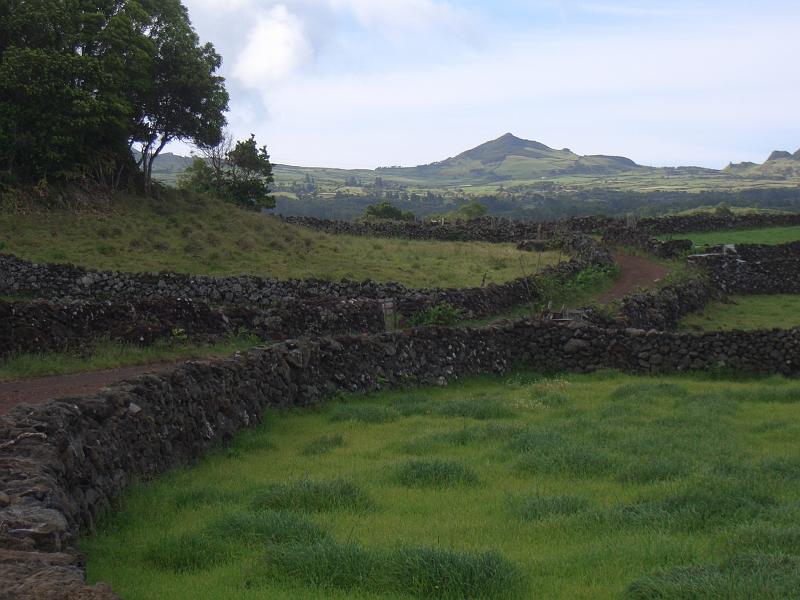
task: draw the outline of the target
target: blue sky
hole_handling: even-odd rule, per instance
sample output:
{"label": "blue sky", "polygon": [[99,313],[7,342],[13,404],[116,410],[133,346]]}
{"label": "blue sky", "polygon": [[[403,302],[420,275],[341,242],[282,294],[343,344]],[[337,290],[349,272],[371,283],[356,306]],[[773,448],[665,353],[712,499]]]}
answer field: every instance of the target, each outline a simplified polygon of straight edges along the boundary
{"label": "blue sky", "polygon": [[549,0],[282,0],[184,0],[201,39],[213,42],[224,58],[223,70],[231,95],[230,130],[237,139],[254,132],[260,143],[266,143],[274,161],[291,164],[346,167],[407,166],[440,160],[509,131],[557,148],[568,147],[581,154],[600,153],[625,155],[642,164],[724,167],[729,161],[763,161],[772,149],[800,149],[800,3],[796,0],[729,1]]}

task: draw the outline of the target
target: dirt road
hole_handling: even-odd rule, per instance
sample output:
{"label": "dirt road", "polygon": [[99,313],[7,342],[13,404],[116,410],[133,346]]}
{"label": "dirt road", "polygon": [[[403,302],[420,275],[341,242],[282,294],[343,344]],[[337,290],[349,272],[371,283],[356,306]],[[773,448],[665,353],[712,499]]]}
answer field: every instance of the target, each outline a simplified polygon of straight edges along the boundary
{"label": "dirt road", "polygon": [[39,378],[0,383],[0,414],[5,414],[20,403],[39,404],[53,398],[71,396],[90,395],[113,383],[145,373],[162,372],[174,368],[177,363],[156,363],[158,364],[141,365],[100,371],[43,377]]}
{"label": "dirt road", "polygon": [[647,288],[652,287],[656,282],[663,278],[669,273],[669,269],[647,258],[615,252],[613,255],[615,260],[621,269],[621,275],[612,288],[599,297],[598,302],[604,304],[620,298],[632,292],[638,287]]}

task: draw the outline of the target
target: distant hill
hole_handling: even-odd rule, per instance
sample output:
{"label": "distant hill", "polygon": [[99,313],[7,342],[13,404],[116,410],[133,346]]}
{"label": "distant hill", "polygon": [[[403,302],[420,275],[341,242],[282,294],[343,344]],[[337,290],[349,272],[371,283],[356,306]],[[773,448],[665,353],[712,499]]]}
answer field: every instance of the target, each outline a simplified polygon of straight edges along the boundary
{"label": "distant hill", "polygon": [[760,164],[749,162],[738,163],[729,165],[725,170],[741,176],[766,178],[773,179],[795,179],[800,177],[800,148],[794,153],[783,150],[776,150],[772,152],[764,163]]}
{"label": "distant hill", "polygon": [[[765,163],[761,165],[749,162],[732,164],[722,170],[693,167],[652,167],[640,165],[626,157],[606,155],[579,155],[566,148],[554,149],[540,142],[519,138],[510,133],[438,162],[412,167],[383,167],[375,169],[343,169],[316,167],[304,167],[276,164],[274,170],[277,189],[286,193],[310,187],[328,194],[341,190],[357,193],[379,181],[423,190],[463,187],[486,189],[515,185],[530,186],[545,185],[554,180],[561,185],[577,185],[619,189],[637,189],[648,191],[659,189],[720,189],[724,187],[740,187],[772,185],[785,185],[784,181],[800,179],[800,150],[792,154],[785,151],[774,151]],[[174,185],[178,175],[191,163],[192,158],[164,152],[155,162],[154,175],[163,182]]]}
{"label": "distant hill", "polygon": [[500,137],[442,161],[420,166],[402,168],[394,167],[377,169],[381,174],[405,178],[431,180],[443,183],[460,182],[475,184],[497,182],[508,180],[530,180],[546,177],[556,177],[570,175],[608,175],[623,172],[650,169],[639,165],[625,157],[598,155],[579,156],[568,149],[556,150],[536,141],[522,139],[508,133]]}

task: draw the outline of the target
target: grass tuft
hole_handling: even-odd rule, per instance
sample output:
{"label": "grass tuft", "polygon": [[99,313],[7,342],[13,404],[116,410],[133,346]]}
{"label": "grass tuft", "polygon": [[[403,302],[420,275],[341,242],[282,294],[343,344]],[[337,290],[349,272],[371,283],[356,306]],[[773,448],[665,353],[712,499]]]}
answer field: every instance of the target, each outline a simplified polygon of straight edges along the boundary
{"label": "grass tuft", "polygon": [[296,542],[310,544],[326,539],[327,533],[316,525],[294,513],[268,510],[256,512],[246,512],[242,511],[230,513],[220,518],[208,526],[205,531],[208,536],[234,543],[262,544],[266,543],[279,544]]}
{"label": "grass tuft", "polygon": [[285,484],[273,484],[256,493],[253,503],[254,507],[261,509],[300,511],[306,512],[341,511],[361,512],[372,508],[373,503],[368,494],[354,483],[341,479],[317,481],[304,479],[297,482]]}
{"label": "grass tuft", "polygon": [[328,453],[337,448],[343,447],[345,444],[343,436],[339,434],[332,435],[326,435],[315,438],[306,444],[301,451],[301,454],[307,456],[314,456]]}
{"label": "grass tuft", "polygon": [[357,403],[351,404],[339,404],[332,409],[330,416],[331,421],[336,422],[353,421],[372,424],[387,423],[397,420],[402,415],[399,411],[392,407],[375,404]]}
{"label": "grass tuft", "polygon": [[567,495],[549,496],[544,496],[537,494],[510,499],[510,505],[511,511],[515,516],[524,521],[538,521],[553,516],[566,516],[576,514],[587,509],[589,505],[588,499],[581,497]]}
{"label": "grass tuft", "polygon": [[785,600],[799,597],[800,583],[800,558],[792,556],[756,554],[748,556],[736,556],[720,566],[696,565],[676,568],[660,572],[640,579],[631,584],[623,594],[626,600],[670,600],[701,599],[750,600],[756,598],[760,600]]}
{"label": "grass tuft", "polygon": [[418,460],[405,463],[399,466],[395,473],[395,481],[407,487],[440,487],[463,486],[473,486],[478,484],[479,480],[474,471],[462,464],[454,461],[430,460]]}
{"label": "grass tuft", "polygon": [[354,542],[341,543],[325,541],[309,545],[294,544],[270,547],[265,555],[269,574],[284,579],[299,581],[308,586],[329,590],[359,591],[380,594],[399,594],[416,598],[450,600],[469,598],[482,599],[519,598],[525,590],[525,581],[518,568],[495,552],[473,553],[422,547],[400,547],[389,551],[366,548]]}

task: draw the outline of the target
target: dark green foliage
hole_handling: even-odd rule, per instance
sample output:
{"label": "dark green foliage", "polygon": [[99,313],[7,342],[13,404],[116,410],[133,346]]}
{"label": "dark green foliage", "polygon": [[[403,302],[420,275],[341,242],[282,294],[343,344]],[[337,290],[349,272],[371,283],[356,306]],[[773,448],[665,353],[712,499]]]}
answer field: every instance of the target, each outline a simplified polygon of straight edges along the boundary
{"label": "dark green foliage", "polygon": [[414,221],[415,217],[414,213],[410,211],[402,211],[394,206],[389,201],[384,201],[379,203],[366,206],[364,210],[363,217],[366,219],[409,221]]}
{"label": "dark green foliage", "polygon": [[409,317],[406,324],[411,327],[422,326],[452,326],[463,318],[463,310],[455,307],[447,303],[441,303],[419,312]]}
{"label": "dark green foliage", "polygon": [[690,599],[761,600],[795,600],[800,598],[800,558],[793,556],[756,554],[749,556],[737,556],[719,566],[696,565],[676,568],[645,577],[632,583],[623,596],[629,600],[686,600]]}
{"label": "dark green foliage", "polygon": [[479,481],[473,470],[458,462],[437,460],[428,460],[426,461],[410,461],[399,466],[395,473],[395,481],[407,487],[435,487],[470,486],[477,485]]}
{"label": "dark green foliage", "polygon": [[336,448],[344,446],[344,438],[338,434],[333,435],[326,435],[313,439],[304,446],[301,453],[308,456],[325,454]]}
{"label": "dark green foliage", "polygon": [[271,576],[298,581],[316,588],[400,594],[423,599],[497,599],[521,597],[526,588],[525,581],[517,567],[495,552],[475,553],[424,547],[400,547],[389,551],[366,548],[354,542],[344,543],[325,541],[310,545],[293,544],[269,547],[266,556],[266,562]]}
{"label": "dark green foliage", "polygon": [[205,158],[195,157],[192,163],[180,177],[178,183],[181,188],[210,195],[248,209],[255,210],[274,207],[274,199],[270,194],[270,184],[274,181],[271,162],[265,146],[258,147],[253,134],[249,139],[238,141],[234,147],[227,136],[217,144],[201,146]]}
{"label": "dark green foliage", "polygon": [[284,484],[273,484],[255,494],[253,504],[256,508],[267,509],[315,512],[340,510],[358,512],[370,509],[373,504],[368,494],[354,483],[342,479],[317,481],[306,479],[294,483]]}
{"label": "dark green foliage", "polygon": [[39,183],[42,191],[46,182],[90,177],[101,183],[117,186],[125,174],[132,175],[135,169],[130,149],[135,144],[141,145],[140,164],[147,183],[154,158],[173,138],[209,144],[220,137],[228,98],[222,78],[215,74],[222,61],[211,44],[201,45],[191,25],[186,9],[179,0],[116,0],[102,3],[50,2],[43,0],[11,0],[8,14],[0,20],[0,176],[10,183]]}

